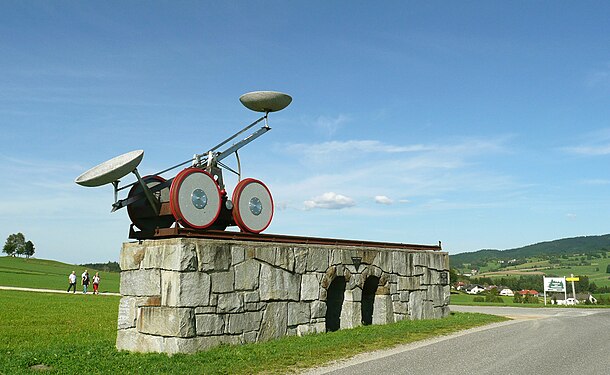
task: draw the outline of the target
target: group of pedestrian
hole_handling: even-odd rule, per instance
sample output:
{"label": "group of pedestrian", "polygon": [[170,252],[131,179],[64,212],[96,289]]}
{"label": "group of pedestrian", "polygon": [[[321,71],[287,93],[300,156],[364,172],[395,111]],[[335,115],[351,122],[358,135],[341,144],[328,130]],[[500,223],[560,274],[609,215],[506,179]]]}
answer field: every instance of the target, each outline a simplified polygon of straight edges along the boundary
{"label": "group of pedestrian", "polygon": [[[99,287],[100,277],[98,271],[91,279],[87,270],[85,270],[81,276],[81,284],[83,288],[83,294],[87,294],[88,287],[90,283],[93,285],[93,294],[99,294]],[[67,291],[69,293],[72,288],[74,293],[76,293],[76,287],[77,277],[75,271],[72,271],[68,278],[69,280],[69,287]]]}

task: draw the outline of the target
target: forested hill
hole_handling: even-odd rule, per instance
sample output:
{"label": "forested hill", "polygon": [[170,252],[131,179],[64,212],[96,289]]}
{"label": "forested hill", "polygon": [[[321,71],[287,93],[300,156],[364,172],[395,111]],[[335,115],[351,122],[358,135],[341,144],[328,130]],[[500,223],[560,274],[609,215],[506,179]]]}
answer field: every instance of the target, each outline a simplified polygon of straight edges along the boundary
{"label": "forested hill", "polygon": [[610,234],[605,235],[576,237],[544,242],[513,249],[503,250],[486,249],[473,252],[462,253],[454,255],[450,255],[450,260],[452,267],[459,267],[463,264],[479,262],[486,260],[502,260],[521,259],[529,257],[546,256],[556,256],[576,254],[586,254],[597,253],[601,251],[610,251]]}

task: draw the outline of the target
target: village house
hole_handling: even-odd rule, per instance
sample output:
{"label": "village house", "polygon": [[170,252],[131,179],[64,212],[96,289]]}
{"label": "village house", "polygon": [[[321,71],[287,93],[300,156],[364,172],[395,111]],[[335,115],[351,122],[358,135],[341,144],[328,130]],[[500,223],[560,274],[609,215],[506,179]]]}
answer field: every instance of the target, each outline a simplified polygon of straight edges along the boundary
{"label": "village house", "polygon": [[485,289],[483,286],[476,284],[475,285],[471,285],[467,286],[465,290],[467,294],[478,294],[485,291]]}
{"label": "village house", "polygon": [[457,281],[454,286],[455,290],[461,290],[465,289],[466,285],[463,281]]}
{"label": "village house", "polygon": [[576,300],[580,303],[584,303],[597,304],[597,300],[594,296],[589,293],[585,293],[587,292],[583,293],[577,293],[576,296]]}
{"label": "village house", "polygon": [[535,297],[539,297],[539,293],[535,290],[523,290],[519,291],[519,294],[524,297],[527,295],[529,295]]}
{"label": "village house", "polygon": [[563,305],[587,304],[585,303],[593,304],[597,304],[597,300],[594,296],[589,293],[577,293],[575,298],[570,297],[566,299],[564,294],[556,294],[552,296],[551,301],[552,304]]}

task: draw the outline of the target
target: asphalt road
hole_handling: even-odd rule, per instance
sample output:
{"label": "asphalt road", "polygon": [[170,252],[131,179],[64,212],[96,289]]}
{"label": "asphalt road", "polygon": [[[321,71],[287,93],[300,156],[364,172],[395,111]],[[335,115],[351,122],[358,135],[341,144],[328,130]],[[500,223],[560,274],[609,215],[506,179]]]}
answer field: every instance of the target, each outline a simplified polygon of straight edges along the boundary
{"label": "asphalt road", "polygon": [[427,341],[402,346],[391,350],[369,353],[326,367],[312,370],[307,374],[368,374],[511,374],[610,374],[610,309],[538,308],[451,306],[452,311],[479,312],[507,316],[513,319],[509,322],[494,324]]}

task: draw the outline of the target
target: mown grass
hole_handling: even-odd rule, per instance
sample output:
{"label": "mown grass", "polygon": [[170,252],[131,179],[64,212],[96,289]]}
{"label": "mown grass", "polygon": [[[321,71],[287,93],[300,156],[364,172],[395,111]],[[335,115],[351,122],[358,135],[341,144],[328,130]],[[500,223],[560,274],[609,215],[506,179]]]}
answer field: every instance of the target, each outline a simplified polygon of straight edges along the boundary
{"label": "mown grass", "polygon": [[547,296],[547,305],[544,305],[544,300],[543,296],[539,297],[539,303],[519,303],[513,302],[513,297],[509,297],[501,296],[503,302],[474,302],[473,299],[478,296],[461,293],[458,294],[451,294],[450,303],[454,305],[479,306],[500,306],[517,307],[540,308],[608,308],[608,305],[588,305],[583,303],[575,305],[555,305],[551,303],[551,298]]}
{"label": "mown grass", "polygon": [[446,319],[419,321],[405,321],[389,325],[371,326],[303,337],[289,337],[265,343],[236,346],[224,346],[191,355],[136,354],[116,351],[115,346],[119,297],[109,296],[34,293],[30,292],[0,291],[0,374],[32,373],[31,366],[38,365],[46,366],[45,374],[112,374],[116,373],[145,374],[177,373],[184,374],[228,374],[285,373],[324,364],[331,361],[378,349],[387,348],[490,323],[506,320],[505,318],[483,314],[453,313]]}
{"label": "mown grass", "polygon": [[[477,306],[495,306],[518,307],[536,308],[555,307],[583,307],[586,305],[566,306],[552,305],[549,298],[547,298],[547,305],[545,306],[543,297],[539,297],[539,303],[519,303],[513,302],[513,297],[501,296],[503,302],[474,302],[473,299],[478,295],[472,295],[460,293],[461,294],[451,294],[450,303],[454,305]],[[603,308],[608,306],[598,306]],[[481,298],[481,295],[477,296]]]}
{"label": "mown grass", "polygon": [[[24,287],[46,289],[66,290],[68,287],[68,276],[72,271],[76,271],[77,277],[77,289],[82,290],[80,283],[80,277],[85,268],[81,266],[73,265],[50,260],[46,260],[33,258],[28,259],[24,258],[4,256],[0,258],[0,286]],[[105,272],[99,271],[101,277],[100,288],[100,292],[119,292],[119,273],[113,272]],[[98,270],[92,269],[88,269],[90,276],[93,276]]]}
{"label": "mown grass", "polygon": [[471,295],[463,293],[458,294],[451,294],[450,299],[450,304],[460,305],[483,306],[504,306],[527,307],[535,307],[544,306],[544,304],[527,304],[517,303],[513,302],[513,297],[507,297],[501,296],[503,303],[481,302],[474,302],[473,299],[478,295]]}

